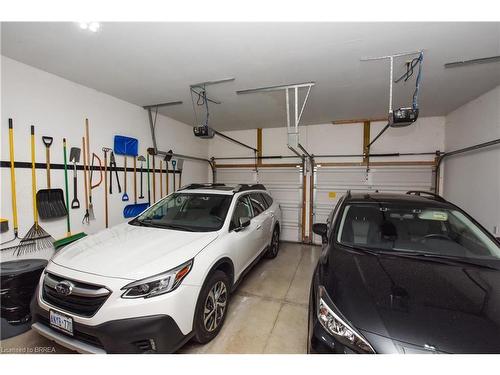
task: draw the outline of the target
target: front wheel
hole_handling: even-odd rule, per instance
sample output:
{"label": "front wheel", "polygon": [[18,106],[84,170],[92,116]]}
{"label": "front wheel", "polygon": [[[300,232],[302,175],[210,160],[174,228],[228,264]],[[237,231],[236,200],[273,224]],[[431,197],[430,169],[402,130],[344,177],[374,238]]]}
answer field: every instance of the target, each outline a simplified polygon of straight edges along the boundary
{"label": "front wheel", "polygon": [[278,255],[279,249],[279,229],[277,225],[274,229],[270,244],[269,249],[265,254],[266,258],[270,258],[270,259],[274,258]]}
{"label": "front wheel", "polygon": [[198,342],[203,344],[212,340],[219,332],[225,320],[226,313],[229,294],[229,279],[225,273],[221,271],[215,271],[208,279],[205,283],[200,293],[195,314],[195,335],[194,339]]}

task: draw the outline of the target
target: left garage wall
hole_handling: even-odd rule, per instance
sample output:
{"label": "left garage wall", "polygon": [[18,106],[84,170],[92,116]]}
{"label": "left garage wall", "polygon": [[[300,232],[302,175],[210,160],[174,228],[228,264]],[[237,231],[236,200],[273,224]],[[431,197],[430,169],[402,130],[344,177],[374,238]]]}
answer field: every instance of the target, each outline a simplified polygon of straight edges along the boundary
{"label": "left garage wall", "polygon": [[[102,146],[113,147],[113,137],[117,134],[133,137],[139,139],[139,153],[146,156],[146,149],[152,146],[147,113],[143,108],[2,56],[1,61],[1,161],[9,161],[8,132],[8,119],[12,118],[14,123],[15,161],[30,162],[30,125],[35,125],[36,162],[45,163],[45,148],[41,139],[42,135],[52,136],[54,140],[51,150],[51,163],[63,163],[62,137],[67,139],[68,158],[70,147],[82,147],[85,117],[90,121],[90,153],[94,152],[103,160]],[[208,143],[193,137],[191,126],[158,114],[156,131],[159,149],[206,158],[208,154]],[[78,171],[78,196],[81,205],[81,209],[70,209],[71,226],[74,233],[80,232],[93,233],[104,229],[104,183],[92,192],[96,219],[87,225],[81,223],[85,210],[83,171]],[[16,186],[20,236],[24,235],[33,224],[30,169],[17,168],[16,173]],[[9,168],[1,167],[1,199],[0,216],[9,220],[9,232],[2,233],[2,243],[12,237],[12,212]],[[109,222],[111,226],[125,221],[122,214],[124,205],[133,203],[133,174],[129,173],[127,179],[129,202],[123,202],[114,182],[114,194],[109,197]],[[206,182],[208,178],[207,164],[185,160],[182,177],[182,184],[193,182]],[[66,222],[63,218],[52,221],[41,221],[41,226],[56,239],[66,236]],[[64,189],[64,170],[51,170],[51,186]],[[46,188],[46,170],[37,168],[37,189]],[[6,261],[13,257],[10,251],[1,251],[1,260]],[[27,255],[29,257],[50,257],[50,252]],[[123,168],[124,156],[116,156],[117,166]],[[72,170],[69,169],[70,202],[72,198]],[[156,180],[156,195],[159,199],[159,174]],[[128,167],[132,167],[132,158],[128,157]],[[122,186],[124,177],[122,171],[119,175]],[[163,191],[165,195],[165,175],[163,175]],[[170,193],[172,190],[172,175],[170,175]],[[144,189],[147,200],[145,175]],[[159,169],[159,158],[155,167]],[[139,172],[136,179],[139,186]],[[80,164],[84,161],[81,155]]]}

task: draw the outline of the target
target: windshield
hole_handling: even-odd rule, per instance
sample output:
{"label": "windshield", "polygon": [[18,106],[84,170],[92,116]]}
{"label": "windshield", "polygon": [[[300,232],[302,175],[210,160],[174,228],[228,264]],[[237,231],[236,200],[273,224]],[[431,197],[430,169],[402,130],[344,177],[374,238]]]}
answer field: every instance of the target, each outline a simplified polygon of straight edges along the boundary
{"label": "windshield", "polygon": [[207,231],[214,231],[218,230],[222,227],[228,211],[232,196],[228,195],[207,194],[193,193],[173,193],[155,205],[144,212],[138,217],[129,223],[135,225],[190,231],[202,232]]}
{"label": "windshield", "polygon": [[500,246],[492,240],[476,225],[461,212],[453,209],[416,207],[395,205],[373,204],[346,205],[342,216],[338,233],[337,241],[345,245],[376,250],[414,253],[469,258],[500,259]]}

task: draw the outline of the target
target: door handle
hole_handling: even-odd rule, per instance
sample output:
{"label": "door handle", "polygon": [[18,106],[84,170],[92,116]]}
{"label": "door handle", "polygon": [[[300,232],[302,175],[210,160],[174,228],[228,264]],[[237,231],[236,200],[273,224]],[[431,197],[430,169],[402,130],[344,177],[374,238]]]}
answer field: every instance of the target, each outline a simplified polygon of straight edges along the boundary
{"label": "door handle", "polygon": [[257,225],[256,229],[259,230],[263,227],[261,225]]}

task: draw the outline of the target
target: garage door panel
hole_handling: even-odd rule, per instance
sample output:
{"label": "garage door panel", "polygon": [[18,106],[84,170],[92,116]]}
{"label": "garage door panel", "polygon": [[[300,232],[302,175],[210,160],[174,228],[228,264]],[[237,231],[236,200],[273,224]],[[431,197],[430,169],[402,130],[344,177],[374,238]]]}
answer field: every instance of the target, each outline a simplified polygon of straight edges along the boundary
{"label": "garage door panel", "polygon": [[282,222],[281,239],[288,241],[301,242],[302,200],[302,170],[299,168],[266,168],[259,169],[258,174],[258,182],[264,184],[276,202],[280,205],[282,212]]}
{"label": "garage door panel", "polygon": [[252,184],[257,183],[262,183],[266,188],[274,199],[280,206],[282,211],[281,234],[281,239],[287,241],[300,242],[301,238],[302,186],[302,170],[299,168],[274,168],[267,167],[259,169],[257,172],[249,168],[239,168],[217,169],[217,182],[232,185],[244,183]]}
{"label": "garage door panel", "polygon": [[253,184],[257,182],[257,174],[254,170],[242,168],[230,168],[226,169],[217,169],[216,177],[218,183],[224,183],[230,185],[245,184]]}

